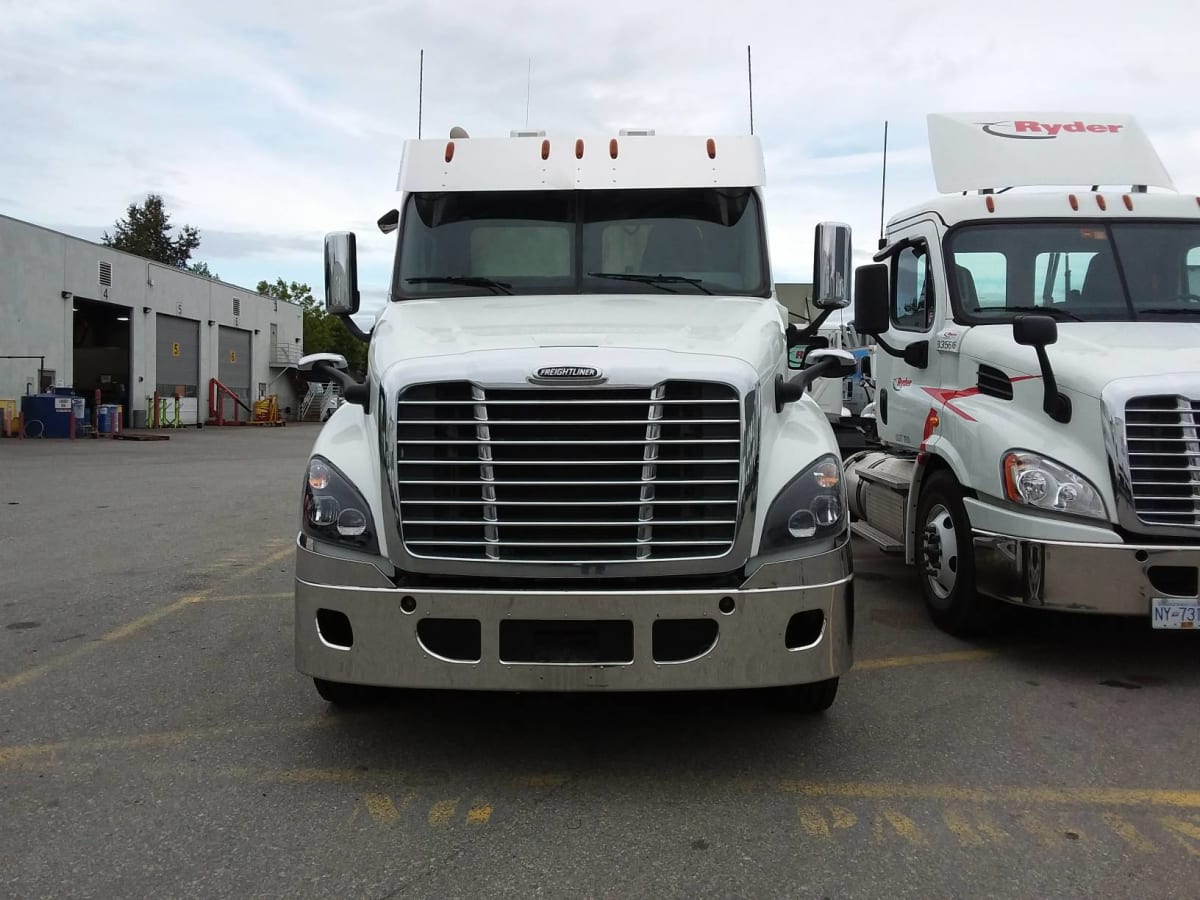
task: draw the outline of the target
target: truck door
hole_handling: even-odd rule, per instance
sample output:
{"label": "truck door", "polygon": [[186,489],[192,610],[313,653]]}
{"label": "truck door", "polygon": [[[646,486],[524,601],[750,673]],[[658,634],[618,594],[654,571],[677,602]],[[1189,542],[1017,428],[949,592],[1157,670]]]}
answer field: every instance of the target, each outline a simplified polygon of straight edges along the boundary
{"label": "truck door", "polygon": [[932,223],[919,223],[896,237],[899,248],[889,257],[891,322],[884,340],[899,353],[908,352],[908,359],[876,352],[878,386],[877,423],[881,440],[890,444],[915,450],[921,442],[926,419],[931,408],[940,406],[933,393],[941,387],[940,354],[936,349],[935,333],[946,310],[946,293],[939,274],[943,272],[936,232]]}

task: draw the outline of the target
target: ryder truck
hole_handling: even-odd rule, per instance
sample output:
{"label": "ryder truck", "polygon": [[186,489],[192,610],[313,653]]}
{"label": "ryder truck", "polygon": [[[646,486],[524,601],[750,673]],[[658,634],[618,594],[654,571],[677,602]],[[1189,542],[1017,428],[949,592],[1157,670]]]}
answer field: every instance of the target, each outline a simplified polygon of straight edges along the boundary
{"label": "ryder truck", "polygon": [[855,327],[878,338],[873,357],[878,435],[885,447],[846,460],[854,531],[919,567],[928,610],[936,624],[956,635],[982,629],[994,599],[1037,608],[1134,616],[1156,628],[1200,628],[1200,197],[1179,195],[1147,138],[1127,115],[1002,114],[930,115],[929,136],[938,190],[947,194],[892,217],[874,263],[856,271]]}
{"label": "ryder truck", "polygon": [[[757,138],[656,137],[653,133],[552,140],[540,133],[474,140],[457,128],[449,140],[406,141],[399,176],[400,205],[378,223],[398,236],[389,302],[371,332],[366,382],[351,379],[340,356],[307,357],[300,367],[342,385],[346,400],[317,437],[305,477],[295,585],[296,663],[330,702],[353,702],[361,685],[482,690],[615,691],[777,687],[801,711],[827,709],[852,658],[853,595],[846,501],[838,447],[825,416],[805,389],[818,377],[842,379],[854,364],[845,352],[814,348],[789,371],[789,347],[812,336],[790,329],[771,282],[762,200],[763,158]],[[827,310],[849,303],[850,235],[845,225],[818,225],[815,267],[817,305]],[[355,236],[341,232],[326,237],[326,305],[345,318],[358,310]]]}

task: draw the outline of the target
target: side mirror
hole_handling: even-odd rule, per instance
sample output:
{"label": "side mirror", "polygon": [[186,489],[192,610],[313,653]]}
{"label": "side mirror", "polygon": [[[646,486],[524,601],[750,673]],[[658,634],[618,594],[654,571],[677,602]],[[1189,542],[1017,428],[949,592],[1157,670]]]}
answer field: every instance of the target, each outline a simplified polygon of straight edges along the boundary
{"label": "side mirror", "polygon": [[1057,341],[1057,321],[1050,316],[1038,314],[1015,315],[1012,323],[1014,340],[1017,344],[1034,347],[1041,372],[1044,392],[1043,403],[1043,411],[1056,421],[1064,424],[1070,422],[1072,415],[1072,405],[1069,397],[1058,390],[1056,379],[1045,347]]}
{"label": "side mirror", "polygon": [[890,325],[888,265],[883,263],[860,266],[855,272],[854,291],[855,308],[853,324],[856,331],[861,334],[876,336],[887,332]]}
{"label": "side mirror", "polygon": [[813,285],[813,305],[820,310],[844,309],[851,303],[850,284],[852,264],[851,229],[848,225],[832,222],[824,222],[817,225],[815,232]]}
{"label": "side mirror", "polygon": [[829,347],[829,339],[823,335],[814,335],[803,343],[792,347],[789,351],[789,368],[795,370],[802,369],[807,366],[811,352],[817,349],[823,349]]}
{"label": "side mirror", "polygon": [[814,349],[806,356],[806,363],[808,367],[819,370],[819,377],[838,379],[843,379],[854,375],[857,371],[857,361],[851,352],[838,349]]}
{"label": "side mirror", "polygon": [[1057,339],[1057,321],[1050,316],[1035,314],[1015,315],[1012,324],[1013,336],[1016,343],[1027,346],[1044,346],[1056,343]]}
{"label": "side mirror", "polygon": [[299,360],[297,367],[299,371],[311,371],[319,365],[329,366],[342,371],[348,370],[348,363],[344,355],[340,354],[323,352],[306,355]]}
{"label": "side mirror", "polygon": [[326,310],[329,314],[343,316],[353,315],[359,308],[359,292],[358,288],[355,233],[349,232],[338,232],[326,235],[324,249],[325,264]]}

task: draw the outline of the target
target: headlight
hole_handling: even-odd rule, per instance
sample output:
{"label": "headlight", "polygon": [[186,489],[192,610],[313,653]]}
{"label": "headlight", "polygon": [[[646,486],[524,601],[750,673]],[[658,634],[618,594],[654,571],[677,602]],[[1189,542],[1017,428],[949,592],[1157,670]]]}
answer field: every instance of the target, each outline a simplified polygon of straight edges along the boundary
{"label": "headlight", "polygon": [[1076,472],[1041,455],[1025,451],[1011,451],[1002,458],[1002,475],[1006,496],[1012,502],[1055,512],[1095,518],[1107,518],[1104,503],[1097,489],[1085,478]]}
{"label": "headlight", "polygon": [[844,530],[846,521],[846,505],[841,463],[834,455],[827,455],[819,459],[791,481],[777,496],[768,510],[759,553],[774,552],[805,544],[834,538]]}
{"label": "headlight", "polygon": [[378,542],[372,526],[370,509],[360,493],[340,471],[322,457],[315,457],[310,460],[304,485],[302,523],[303,530],[307,535],[324,542],[346,546],[372,553],[378,553]]}

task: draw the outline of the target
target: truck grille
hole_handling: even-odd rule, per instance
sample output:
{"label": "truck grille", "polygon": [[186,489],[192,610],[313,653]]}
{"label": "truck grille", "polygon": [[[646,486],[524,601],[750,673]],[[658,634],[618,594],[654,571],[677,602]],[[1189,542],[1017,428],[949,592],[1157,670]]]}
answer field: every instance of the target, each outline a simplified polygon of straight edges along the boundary
{"label": "truck grille", "polygon": [[406,550],[424,558],[564,563],[712,558],[729,553],[734,541],[739,508],[742,426],[737,392],[726,384],[673,380],[645,389],[573,388],[487,389],[461,381],[413,385],[397,401],[397,483],[401,529]]}
{"label": "truck grille", "polygon": [[1143,524],[1169,526],[1200,526],[1200,403],[1177,395],[1133,397],[1127,404],[1125,424],[1130,470],[1130,483],[1137,517]]}

